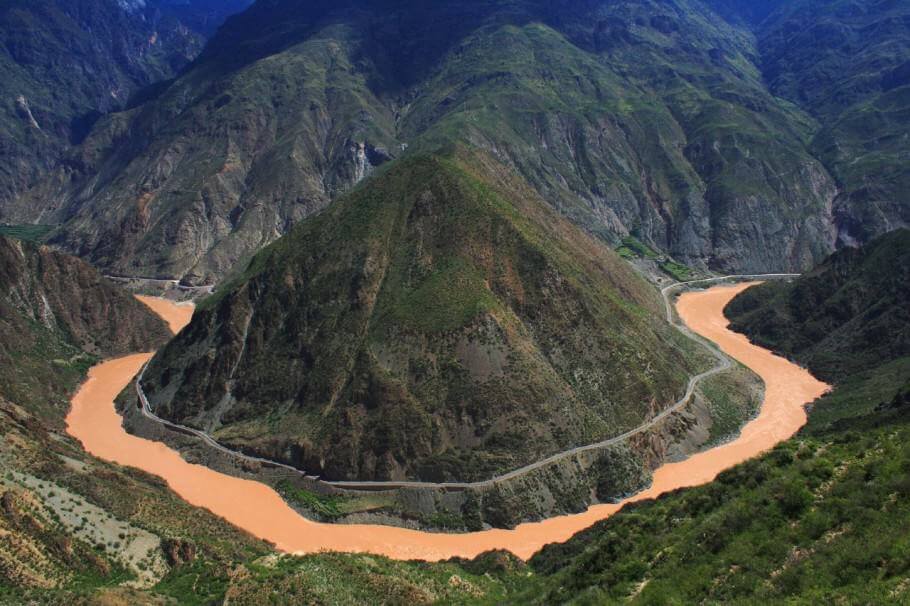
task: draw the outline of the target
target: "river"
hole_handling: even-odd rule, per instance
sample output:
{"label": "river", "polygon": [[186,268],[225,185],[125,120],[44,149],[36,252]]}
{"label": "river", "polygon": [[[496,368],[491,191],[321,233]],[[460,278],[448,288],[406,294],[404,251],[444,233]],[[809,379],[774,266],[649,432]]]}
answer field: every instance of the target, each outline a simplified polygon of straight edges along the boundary
{"label": "river", "polygon": [[[793,435],[807,421],[803,407],[830,388],[804,369],[749,342],[747,338],[730,330],[722,309],[736,295],[751,284],[740,284],[681,294],[677,304],[678,314],[690,329],[717,344],[726,353],[750,368],[766,382],[764,398],[759,415],[745,426],[739,436],[731,442],[656,469],[651,487],[617,504],[592,505],[586,512],[522,524],[511,530],[497,529],[461,534],[432,533],[378,525],[344,525],[313,522],[299,515],[271,488],[259,482],[237,478],[183,460],[178,453],[164,444],[127,434],[114,407],[114,398],[128,385],[152,353],[136,354],[100,363],[91,369],[87,380],[74,396],[66,428],[89,452],[102,459],[137,468],[163,478],[174,491],[191,504],[204,508],[286,552],[309,553],[324,550],[381,554],[392,558],[436,561],[457,556],[470,558],[491,549],[505,549],[526,560],[547,543],[565,541],[577,532],[615,513],[625,503],[648,499],[676,489],[710,482],[722,471],[759,454]],[[151,298],[141,299],[166,320],[176,332],[189,321],[193,308]]]}

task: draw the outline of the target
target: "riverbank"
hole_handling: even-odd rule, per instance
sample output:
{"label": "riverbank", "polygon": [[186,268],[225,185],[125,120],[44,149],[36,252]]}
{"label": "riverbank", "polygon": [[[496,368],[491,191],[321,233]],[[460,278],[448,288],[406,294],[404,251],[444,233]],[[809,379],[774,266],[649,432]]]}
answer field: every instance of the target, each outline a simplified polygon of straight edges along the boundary
{"label": "riverbank", "polygon": [[538,522],[522,524],[511,530],[496,529],[456,535],[431,533],[376,525],[337,525],[316,523],[302,517],[287,505],[274,490],[258,482],[233,477],[184,461],[177,452],[162,444],[127,434],[114,407],[113,399],[134,377],[151,354],[139,354],[99,364],[90,371],[89,378],[73,399],[73,408],[67,420],[70,434],[82,441],[88,452],[117,463],[134,466],[164,478],[175,492],[192,504],[205,508],[287,552],[310,553],[323,550],[369,552],[400,559],[440,560],[456,556],[472,557],[490,549],[506,549],[526,559],[546,543],[562,541],[597,521],[610,516],[625,503],[655,497],[663,492],[710,481],[722,470],[758,454],[793,435],[805,422],[804,406],[826,391],[828,386],[814,379],[806,370],[749,343],[746,338],[730,331],[722,312],[727,302],[749,285],[735,285],[681,295],[676,310],[691,330],[714,342],[729,355],[755,371],[767,384],[760,414],[746,426],[736,440],[676,463],[666,464],[655,471],[652,486],[618,504],[597,505],[580,514],[561,516]]}

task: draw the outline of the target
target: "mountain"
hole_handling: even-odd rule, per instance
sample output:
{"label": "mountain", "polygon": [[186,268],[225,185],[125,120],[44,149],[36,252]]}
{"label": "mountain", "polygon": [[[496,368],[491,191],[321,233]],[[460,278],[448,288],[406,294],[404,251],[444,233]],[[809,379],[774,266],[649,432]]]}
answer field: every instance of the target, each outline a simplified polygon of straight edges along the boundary
{"label": "mountain", "polygon": [[910,229],[900,229],[880,237],[859,249],[843,249],[792,284],[770,283],[751,289],[731,302],[725,312],[731,320],[731,326],[757,343],[804,363],[816,374],[827,381],[838,382],[851,375],[877,367],[885,361],[910,355],[910,253]]}
{"label": "mountain", "polygon": [[450,156],[413,154],[383,169],[373,178],[254,257],[244,274],[204,301],[189,327],[154,357],[142,384],[158,415],[208,431],[226,445],[299,466],[326,479],[408,479],[474,481],[519,467],[571,446],[596,442],[637,426],[683,394],[689,372],[698,364],[692,345],[664,322],[662,299],[615,254],[557,215],[534,191],[492,158],[456,149]]}
{"label": "mountain", "polygon": [[[855,356],[868,361],[863,370],[839,373],[834,390],[814,403],[804,430],[764,455],[723,472],[715,482],[624,507],[621,511],[562,544],[549,545],[524,564],[503,553],[487,553],[472,561],[456,560],[439,564],[405,563],[353,555],[319,555],[283,559],[281,566],[233,577],[222,585],[223,592],[252,602],[279,586],[284,593],[301,592],[328,604],[389,599],[419,603],[498,604],[632,604],[717,603],[730,604],[903,603],[908,599],[910,564],[906,550],[910,521],[908,470],[910,461],[910,359],[900,347],[905,320],[876,335],[875,346],[848,338],[852,347],[835,351],[823,365],[810,361],[812,369],[833,363],[840,368],[851,368]],[[734,300],[730,310],[759,298],[768,309],[799,300],[817,316],[838,316],[842,307],[823,302],[817,312],[808,293],[818,293],[825,278],[836,282],[837,297],[844,301],[868,300],[867,307],[898,312],[892,296],[903,279],[871,268],[893,269],[907,254],[907,231],[881,237],[863,250],[843,251],[791,284],[753,287]],[[827,332],[801,332],[812,351],[827,341]]]}
{"label": "mountain", "polygon": [[207,566],[211,570],[266,552],[265,546],[212,515],[181,500],[158,479],[93,458],[63,430],[70,397],[97,358],[157,348],[171,336],[166,324],[142,303],[107,282],[85,262],[38,246],[0,236],[0,468],[0,604],[118,603],[155,604],[153,597],[141,593],[181,566]]}
{"label": "mountain", "polygon": [[5,398],[21,405],[28,405],[35,412],[44,412],[61,418],[68,406],[67,391],[98,358],[152,349],[163,344],[170,335],[167,325],[139,302],[105,281],[86,262],[35,245],[0,236],[0,347],[0,391]]}
{"label": "mountain", "polygon": [[77,3],[58,0],[7,0],[0,5],[0,218],[5,222],[43,219],[41,212],[15,204],[17,196],[30,187],[59,162],[67,149],[83,140],[101,115],[125,108],[133,95],[145,87],[172,78],[200,52],[207,39],[228,14],[246,8],[250,0],[81,0]]}
{"label": "mountain", "polygon": [[[124,472],[110,478],[129,483],[118,495],[131,504],[141,491],[143,506],[133,509],[137,527],[153,518],[157,528],[170,528],[177,537],[192,533],[200,554],[190,561],[177,561],[155,586],[127,594],[87,574],[76,578],[85,583],[60,590],[17,586],[0,575],[0,598],[57,604],[66,599],[119,596],[130,603],[158,603],[165,598],[190,605],[202,602],[247,604],[308,602],[345,605],[355,603],[430,604],[625,604],[716,603],[731,604],[904,603],[910,590],[907,539],[910,534],[910,384],[910,358],[886,355],[868,369],[840,377],[833,391],[814,403],[806,426],[798,435],[757,458],[723,472],[714,482],[631,505],[562,544],[549,545],[525,563],[506,553],[490,552],[470,561],[457,559],[437,563],[393,561],[374,555],[325,553],[306,556],[278,555],[219,528],[210,517],[181,503],[150,500],[164,491],[159,484],[154,491]],[[841,254],[785,288],[794,293],[818,282],[817,274],[836,264],[840,266],[844,299],[880,298],[888,289],[862,262],[845,264]],[[893,234],[874,243],[874,251],[851,251],[856,258],[902,258],[905,236]],[[5,497],[0,522],[10,519],[20,502]],[[746,301],[766,287],[756,287],[740,295]],[[0,431],[20,430],[21,425],[3,424]],[[153,516],[174,511],[163,521]],[[880,340],[888,342],[893,333],[884,333]],[[862,355],[867,349],[861,344],[854,350]],[[82,474],[86,481],[101,474]],[[843,352],[844,364],[854,354]]]}
{"label": "mountain", "polygon": [[832,204],[840,242],[850,244],[866,241],[879,234],[910,224],[910,210],[905,193],[910,183],[908,158],[910,135],[910,5],[886,0],[800,0],[789,2],[778,0],[757,3],[714,0],[711,4],[735,21],[747,24],[756,37],[760,69],[772,93],[796,103],[818,121],[810,146],[811,153],[822,161],[838,184],[838,194]]}
{"label": "mountain", "polygon": [[325,2],[266,0],[229,19],[190,68],[138,106],[99,121],[86,140],[46,179],[16,201],[21,209],[39,209],[41,221],[62,224],[51,241],[114,273],[182,278],[193,283],[219,281],[237,264],[358,183],[379,165],[410,153],[433,152],[457,144],[488,152],[525,179],[554,207],[588,231],[615,244],[629,234],[687,264],[727,271],[806,269],[832,251],[838,235],[832,206],[839,193],[836,179],[814,153],[811,143],[820,126],[811,114],[767,88],[761,49],[748,23],[726,21],[697,0],[640,0],[563,2],[484,0],[430,4],[405,0]]}

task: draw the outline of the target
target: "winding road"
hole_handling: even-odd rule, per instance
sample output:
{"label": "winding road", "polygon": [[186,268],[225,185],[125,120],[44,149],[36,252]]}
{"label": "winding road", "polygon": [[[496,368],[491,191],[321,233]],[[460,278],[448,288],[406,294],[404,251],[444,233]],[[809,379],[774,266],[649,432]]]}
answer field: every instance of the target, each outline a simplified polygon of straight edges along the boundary
{"label": "winding road", "polygon": [[684,395],[674,403],[644,423],[626,432],[595,443],[571,448],[500,475],[484,480],[472,482],[379,481],[336,481],[320,480],[318,476],[307,475],[305,471],[288,464],[244,453],[225,447],[206,432],[161,418],[154,413],[142,386],[142,381],[147,365],[143,367],[136,381],[136,391],[142,406],[142,415],[166,427],[184,434],[197,437],[216,450],[236,458],[298,473],[313,481],[318,481],[329,486],[351,490],[393,490],[403,488],[423,488],[452,490],[481,489],[516,478],[541,468],[585,452],[607,448],[621,443],[639,434],[649,431],[668,417],[686,407],[701,380],[728,370],[732,365],[728,356],[675,320],[670,295],[673,290],[692,286],[696,284],[736,280],[753,280],[795,277],[799,274],[756,274],[752,275],[731,275],[684,282],[677,282],[662,288],[661,293],[665,306],[667,321],[686,336],[704,346],[717,360],[716,365],[708,370],[690,377]]}
{"label": "winding road", "polygon": [[471,558],[491,549],[505,549],[527,559],[547,543],[560,542],[618,511],[624,504],[656,497],[669,491],[710,482],[722,471],[759,454],[793,435],[806,421],[804,406],[828,390],[828,386],[812,377],[806,370],[749,342],[744,336],[730,331],[722,312],[725,304],[749,285],[740,284],[681,294],[676,306],[680,318],[694,333],[715,343],[723,352],[754,370],[765,382],[766,388],[759,416],[747,424],[735,440],[655,470],[651,487],[618,503],[594,505],[585,512],[521,524],[513,529],[494,529],[462,534],[431,533],[387,526],[359,524],[344,525],[316,523],[297,514],[269,485],[220,473],[204,466],[189,463],[167,445],[126,433],[113,400],[129,384],[153,354],[137,354],[103,362],[90,369],[89,377],[74,397],[67,421],[67,431],[82,443],[86,450],[99,458],[140,469],[164,479],[177,494],[191,504],[202,507],[258,537],[273,543],[282,552],[311,553],[326,550],[380,554],[397,559],[443,560],[454,557]]}

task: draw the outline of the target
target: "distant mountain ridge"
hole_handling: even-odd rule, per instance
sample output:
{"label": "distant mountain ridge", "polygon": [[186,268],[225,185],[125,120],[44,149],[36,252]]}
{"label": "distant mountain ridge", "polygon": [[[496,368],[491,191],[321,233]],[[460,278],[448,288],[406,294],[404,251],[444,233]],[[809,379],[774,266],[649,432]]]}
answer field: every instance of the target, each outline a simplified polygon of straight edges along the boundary
{"label": "distant mountain ridge", "polygon": [[[6,221],[61,224],[52,241],[112,272],[211,282],[367,177],[373,168],[414,150],[433,151],[458,142],[492,152],[578,225],[614,244],[629,234],[687,264],[729,272],[801,270],[818,263],[839,244],[853,244],[908,223],[907,115],[910,10],[902,3],[819,0],[751,3],[689,0],[587,0],[583,2],[476,0],[455,3],[264,0],[228,20],[185,74],[143,97],[138,107],[100,119],[85,141],[62,161],[44,163],[51,175],[22,186],[5,207]],[[16,124],[30,122],[23,108]],[[16,174],[29,174],[28,162]]]}
{"label": "distant mountain ridge", "polygon": [[147,86],[173,77],[199,53],[207,39],[228,15],[247,7],[252,0],[80,0],[76,2],[57,0],[7,0],[0,5],[0,192],[0,221],[41,220],[41,212],[32,215],[33,209],[16,208],[15,198],[34,184],[51,168],[57,165],[67,148],[82,141],[100,115],[124,108],[133,94]]}
{"label": "distant mountain ridge", "polygon": [[474,0],[456,3],[267,0],[230,19],[189,70],[139,108],[104,119],[69,161],[19,201],[23,208],[42,208],[48,220],[65,222],[53,241],[117,273],[187,278],[190,282],[218,281],[235,264],[353,186],[378,165],[417,149],[431,151],[458,143],[488,150],[530,182],[551,204],[587,230],[615,243],[629,233],[684,262],[733,272],[807,268],[832,251],[839,232],[833,206],[839,195],[838,182],[813,154],[811,138],[818,127],[809,114],[769,92],[762,71],[762,51],[748,25],[724,21],[699,1],[562,2]]}

